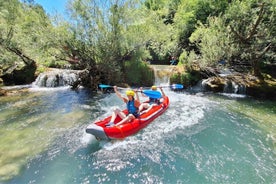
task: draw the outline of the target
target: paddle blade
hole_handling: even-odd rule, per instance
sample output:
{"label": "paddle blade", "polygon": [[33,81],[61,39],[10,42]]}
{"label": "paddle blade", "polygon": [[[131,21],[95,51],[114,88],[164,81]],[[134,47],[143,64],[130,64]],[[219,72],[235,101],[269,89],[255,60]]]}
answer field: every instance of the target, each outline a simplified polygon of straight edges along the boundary
{"label": "paddle blade", "polygon": [[113,86],[102,84],[100,84],[99,87],[102,88],[108,88],[113,87]]}
{"label": "paddle blade", "polygon": [[151,98],[153,98],[158,99],[162,97],[161,93],[158,91],[147,90],[143,90],[143,93],[147,96]]}
{"label": "paddle blade", "polygon": [[170,86],[172,89],[183,89],[185,87],[181,84],[174,84]]}

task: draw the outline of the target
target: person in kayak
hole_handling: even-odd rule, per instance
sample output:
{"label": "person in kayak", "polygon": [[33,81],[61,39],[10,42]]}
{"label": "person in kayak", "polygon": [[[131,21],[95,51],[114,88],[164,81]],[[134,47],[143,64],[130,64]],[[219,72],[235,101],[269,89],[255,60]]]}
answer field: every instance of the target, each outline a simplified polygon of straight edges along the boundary
{"label": "person in kayak", "polygon": [[[139,116],[138,111],[140,104],[139,95],[138,97],[137,91],[130,90],[126,91],[127,98],[123,97],[121,93],[118,92],[117,87],[118,86],[114,86],[114,90],[117,96],[125,102],[127,106],[128,113],[127,115],[122,111],[121,110],[116,108],[113,113],[110,122],[107,124],[106,125],[107,127],[115,125],[114,122],[117,116],[121,116],[120,117],[122,120],[116,124],[116,126],[119,125],[123,124],[130,121],[131,120],[138,117]],[[137,99],[135,99],[135,93]]]}
{"label": "person in kayak", "polygon": [[[139,107],[138,112],[140,115],[147,112],[154,106],[160,104],[160,100],[162,99],[159,98],[149,98],[148,102],[141,103],[141,105]],[[160,90],[162,94],[162,98],[163,96],[164,98],[165,94],[163,90],[162,87],[159,87]],[[157,86],[153,86],[152,85],[151,90],[156,91],[157,91]],[[145,96],[143,93],[141,94]],[[144,110],[145,109],[147,110]]]}

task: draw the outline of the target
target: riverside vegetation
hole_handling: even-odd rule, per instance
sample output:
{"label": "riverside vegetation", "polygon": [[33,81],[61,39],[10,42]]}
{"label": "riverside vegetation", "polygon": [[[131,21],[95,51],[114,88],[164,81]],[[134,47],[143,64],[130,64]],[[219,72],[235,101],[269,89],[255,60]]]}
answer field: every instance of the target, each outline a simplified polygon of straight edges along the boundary
{"label": "riverside vegetation", "polygon": [[[268,98],[275,97],[275,34],[275,14],[276,10],[275,1],[266,0],[262,1],[254,0],[239,1],[235,0],[217,0],[213,1],[195,0],[164,0],[156,2],[151,0],[141,1],[137,0],[101,1],[72,0],[67,2],[67,17],[65,18],[60,15],[47,15],[42,7],[33,0],[12,0],[8,2],[1,0],[0,13],[0,49],[1,53],[0,60],[0,82],[4,85],[24,84],[33,82],[37,75],[49,67],[78,69],[85,71],[78,83],[95,90],[99,83],[145,86],[153,85],[153,70],[146,64],[150,62],[156,64],[169,64],[171,56],[177,58],[178,64],[176,71],[171,77],[171,82],[182,83],[187,86],[194,86],[200,79],[214,77],[208,84],[212,91],[221,91],[221,86],[228,82],[219,75],[222,71],[218,66],[231,72],[232,78],[248,88],[247,93],[259,97]],[[236,79],[237,75],[243,77]],[[1,94],[6,94],[2,89]]]}
{"label": "riverside vegetation", "polygon": [[[22,88],[22,94],[1,97],[1,114],[0,118],[2,142],[0,158],[0,180],[15,183],[22,183],[25,177],[25,183],[38,181],[52,183],[61,180],[81,183],[91,181],[109,181],[103,179],[101,174],[91,174],[91,169],[95,173],[106,173],[103,177],[113,177],[118,180],[123,176],[128,176],[125,182],[133,181],[158,181],[156,183],[179,182],[185,172],[189,182],[214,183],[228,182],[232,183],[243,182],[273,182],[275,169],[273,164],[275,160],[275,101],[241,100],[231,100],[218,97],[210,101],[198,96],[166,91],[172,100],[171,111],[177,113],[167,113],[158,125],[163,128],[150,127],[144,134],[136,135],[128,148],[119,146],[112,153],[113,157],[101,157],[102,152],[108,155],[109,151],[93,145],[84,146],[77,141],[88,121],[101,115],[111,105],[106,105],[105,100],[90,91],[96,90],[99,83],[114,85],[149,86],[153,84],[154,72],[147,63],[167,65],[172,57],[177,58],[178,64],[171,75],[170,82],[183,84],[190,89],[203,79],[208,90],[219,92],[223,90],[225,85],[233,82],[246,88],[246,94],[260,98],[275,99],[275,77],[276,1],[266,0],[211,0],[142,0],[68,0],[66,18],[59,15],[47,15],[41,6],[33,0],[0,0],[0,86],[31,84],[38,75],[54,68],[81,70],[80,80],[71,84],[74,88],[80,84],[92,90],[80,90],[78,94],[71,90],[63,91],[28,93]],[[121,168],[117,167],[122,160],[133,165],[134,169],[127,166]],[[166,176],[168,170],[176,169],[176,179],[171,179],[174,175]],[[109,167],[113,166],[123,172],[113,175]],[[160,181],[150,177],[160,169]],[[0,96],[10,92],[0,88]],[[113,153],[117,153],[121,156],[129,155],[129,158],[117,157]],[[228,177],[230,171],[234,171],[233,177]],[[254,121],[261,129],[255,129]],[[176,129],[178,134],[169,133]],[[55,164],[60,161],[61,169]],[[111,101],[115,100],[114,96],[110,95]],[[169,129],[164,130],[164,123]],[[125,154],[126,149],[131,154]],[[148,167],[149,163],[155,167]],[[158,162],[165,160],[170,162]],[[151,144],[156,141],[156,145]]]}

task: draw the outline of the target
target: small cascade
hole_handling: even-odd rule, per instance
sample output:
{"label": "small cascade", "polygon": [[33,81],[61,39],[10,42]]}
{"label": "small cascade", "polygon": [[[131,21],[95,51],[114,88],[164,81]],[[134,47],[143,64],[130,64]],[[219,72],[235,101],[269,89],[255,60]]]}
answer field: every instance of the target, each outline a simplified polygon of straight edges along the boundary
{"label": "small cascade", "polygon": [[78,80],[80,71],[71,70],[57,69],[51,69],[51,70],[40,74],[37,78],[33,84],[34,86],[43,87],[56,87],[67,86],[71,85]]}
{"label": "small cascade", "polygon": [[[191,87],[185,91],[189,91],[193,93],[208,91],[223,93],[242,94],[242,95],[246,94],[246,86],[239,80],[230,76],[229,77],[229,72],[227,73],[225,72],[224,74],[219,77],[211,77],[207,79],[204,79],[201,81],[195,86]],[[169,84],[170,80],[170,76],[172,72],[173,68],[172,66],[164,65],[152,65],[150,66],[154,69],[155,81],[155,85],[165,85]]]}
{"label": "small cascade", "polygon": [[154,69],[155,83],[156,85],[165,84],[169,84],[170,76],[172,72],[172,66],[164,65],[152,65],[150,66]]}
{"label": "small cascade", "polygon": [[210,91],[227,93],[242,94],[246,94],[246,86],[242,84],[236,82],[230,79],[225,78],[221,78],[211,77],[210,78],[202,80],[200,85],[202,89],[202,91]]}
{"label": "small cascade", "polygon": [[241,94],[245,94],[246,92],[246,87],[243,85],[238,84],[233,81],[227,81],[225,85],[224,86],[223,93],[228,93]]}

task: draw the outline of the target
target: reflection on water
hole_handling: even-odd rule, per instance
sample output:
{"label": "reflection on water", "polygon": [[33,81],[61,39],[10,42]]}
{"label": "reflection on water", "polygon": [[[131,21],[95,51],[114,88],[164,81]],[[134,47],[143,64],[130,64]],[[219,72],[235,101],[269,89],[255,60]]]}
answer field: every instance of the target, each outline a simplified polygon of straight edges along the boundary
{"label": "reflection on water", "polygon": [[[168,110],[140,132],[123,140],[110,142],[98,141],[91,135],[85,133],[85,127],[92,121],[110,115],[112,109],[115,105],[122,109],[125,105],[113,94],[93,94],[83,89],[77,92],[66,89],[41,91],[37,90],[18,96],[0,98],[0,178],[7,183],[60,183],[64,184],[71,183],[272,183],[276,181],[275,174],[275,153],[273,153],[275,140],[266,137],[275,126],[271,122],[275,116],[275,108],[269,103],[261,103],[250,99],[246,99],[210,95],[206,96],[202,94],[192,95],[170,91],[166,87],[165,92],[170,97],[170,106]],[[258,122],[266,123],[270,129],[260,128]],[[254,118],[253,114],[258,114]]]}

